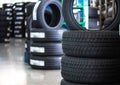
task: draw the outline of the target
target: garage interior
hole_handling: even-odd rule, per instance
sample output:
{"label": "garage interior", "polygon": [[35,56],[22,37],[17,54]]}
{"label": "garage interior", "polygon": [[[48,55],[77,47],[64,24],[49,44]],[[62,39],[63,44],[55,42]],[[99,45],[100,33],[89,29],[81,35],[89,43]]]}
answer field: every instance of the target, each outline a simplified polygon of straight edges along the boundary
{"label": "garage interior", "polygon": [[[0,54],[0,85],[82,85],[77,82],[75,84],[65,83],[61,84],[61,80],[62,80],[64,76],[60,73],[65,69],[62,69],[61,60],[63,57],[67,55],[67,51],[62,51],[62,49],[67,49],[67,45],[66,47],[63,46],[68,44],[66,36],[62,41],[62,37],[66,34],[63,35],[64,32],[73,30],[65,19],[64,18],[64,22],[62,17],[68,17],[64,14],[60,17],[63,11],[62,8],[63,5],[65,0],[58,0],[59,4],[51,5],[54,1],[58,2],[55,0],[51,0],[50,4],[50,5],[46,6],[44,13],[45,22],[48,24],[48,29],[46,24],[45,27],[42,23],[40,26],[38,22],[44,23],[40,20],[41,18],[38,21],[36,20],[39,15],[41,16],[43,12],[40,12],[40,5],[42,1],[40,0],[34,0],[36,1],[28,0],[2,0],[0,6],[0,24],[0,49],[1,47]],[[117,12],[118,13],[117,9],[117,5],[115,1],[116,0],[71,0],[74,1],[73,10],[74,17],[79,25],[84,29],[96,31],[97,30],[104,30],[104,28],[108,28],[116,17]],[[112,31],[118,31],[119,33],[119,23],[116,23],[114,27],[112,26],[111,26]],[[21,4],[21,3],[25,5],[24,6],[20,8],[20,6],[16,4]],[[73,38],[73,42],[74,40],[74,36],[72,39],[68,39],[71,43]],[[69,53],[72,51],[68,51],[68,57]],[[46,2],[48,1],[49,3],[49,0],[45,0]],[[53,16],[55,19],[52,20]],[[48,62],[49,57],[51,58]],[[120,85],[118,84],[112,84],[115,85]],[[23,13],[24,14],[19,14],[19,13]],[[100,85],[98,84],[93,84],[96,85]],[[34,12],[38,12],[37,14]],[[23,19],[21,18],[19,17],[23,17]],[[69,38],[69,36],[65,35]],[[104,35],[102,36],[106,36],[108,35]],[[112,45],[115,43],[114,41]],[[119,50],[120,48],[118,44]],[[90,84],[86,84],[84,85],[88,85]],[[36,9],[39,8],[39,12],[38,9]],[[66,54],[63,53],[66,52]],[[55,28],[53,27],[56,26]],[[109,33],[108,36],[110,35]],[[53,40],[51,39],[54,38]],[[70,49],[73,50],[75,49]],[[46,55],[45,53],[46,50]],[[45,60],[43,59],[46,58]],[[105,84],[100,84],[103,85]]]}

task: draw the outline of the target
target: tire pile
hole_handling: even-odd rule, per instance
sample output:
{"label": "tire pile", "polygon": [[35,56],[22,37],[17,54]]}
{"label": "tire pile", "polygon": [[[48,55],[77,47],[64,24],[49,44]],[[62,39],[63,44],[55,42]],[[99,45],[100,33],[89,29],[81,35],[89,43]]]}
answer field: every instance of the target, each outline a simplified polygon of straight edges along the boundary
{"label": "tire pile", "polygon": [[[63,30],[60,29],[62,25],[63,21],[62,12],[62,8],[60,2],[56,0],[45,0],[41,1],[38,1],[35,5],[33,11],[32,17],[30,18],[29,23],[30,43],[29,49],[30,55],[30,65],[32,68],[39,69],[60,69],[61,57],[63,56],[62,43],[62,38]],[[44,16],[46,17],[43,17]]]}
{"label": "tire pile", "polygon": [[17,2],[19,3],[15,3],[14,6],[14,22],[13,20],[14,27],[13,31],[14,33],[14,37],[17,38],[24,38],[25,36],[25,3],[23,2]]}
{"label": "tire pile", "polygon": [[31,14],[32,14],[35,3],[36,2],[31,2],[25,6],[25,15],[26,13],[25,18],[25,25],[26,29],[25,38],[26,36],[25,49],[26,49],[24,55],[24,62],[28,64],[31,62],[29,62],[30,58],[30,55],[28,54],[30,53],[29,50],[28,46],[29,48],[30,36],[30,32],[29,34],[30,31],[29,30],[31,25],[30,22],[31,18]]}
{"label": "tire pile", "polygon": [[92,28],[97,29],[101,28],[99,26],[99,20],[98,9],[93,7],[89,7],[89,29],[94,29]]}
{"label": "tire pile", "polygon": [[[65,78],[61,81],[61,85],[120,85],[120,81],[119,83],[120,77],[120,54],[119,49],[120,51],[120,39],[119,32],[117,31],[110,31],[113,30],[115,26],[117,26],[120,20],[116,17],[115,18],[113,22],[103,30],[88,30],[81,27],[77,22],[73,16],[73,11],[72,13],[73,8],[71,7],[73,7],[72,2],[73,4],[74,0],[64,0],[63,5],[63,15],[65,20],[67,24],[71,30],[63,33],[63,51],[65,54],[65,55],[62,59],[61,68],[62,66],[61,71],[62,77]],[[120,2],[119,0],[115,0],[117,4],[117,12],[116,16],[118,16],[120,16],[119,7],[120,9]]]}
{"label": "tire pile", "polygon": [[36,2],[31,2],[26,5],[25,6],[25,22],[26,32],[25,30],[26,34],[25,32],[25,37],[28,38],[28,28],[29,30],[28,26],[27,21],[28,23],[28,19],[30,16],[32,14],[35,3]]}
{"label": "tire pile", "polygon": [[9,3],[5,3],[7,4],[3,4],[3,8],[5,11],[7,15],[6,16],[7,21],[9,21],[10,32],[10,36],[13,36],[13,31],[12,33],[13,29],[13,24],[12,26],[13,19],[13,4]]}
{"label": "tire pile", "polygon": [[10,32],[9,23],[6,18],[7,18],[7,15],[4,9],[0,8],[0,43],[8,43],[9,41],[10,36]]}

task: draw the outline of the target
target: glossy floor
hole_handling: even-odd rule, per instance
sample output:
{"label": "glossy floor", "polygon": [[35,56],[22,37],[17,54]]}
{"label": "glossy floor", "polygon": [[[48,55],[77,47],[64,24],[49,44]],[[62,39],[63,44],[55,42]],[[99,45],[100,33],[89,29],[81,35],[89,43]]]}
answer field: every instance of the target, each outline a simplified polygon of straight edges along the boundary
{"label": "glossy floor", "polygon": [[25,47],[24,49],[24,40],[16,40],[12,39],[10,44],[0,44],[0,85],[60,85],[60,82],[62,78],[61,79],[61,74],[60,70],[34,70],[32,69],[27,65],[23,62],[24,51]]}

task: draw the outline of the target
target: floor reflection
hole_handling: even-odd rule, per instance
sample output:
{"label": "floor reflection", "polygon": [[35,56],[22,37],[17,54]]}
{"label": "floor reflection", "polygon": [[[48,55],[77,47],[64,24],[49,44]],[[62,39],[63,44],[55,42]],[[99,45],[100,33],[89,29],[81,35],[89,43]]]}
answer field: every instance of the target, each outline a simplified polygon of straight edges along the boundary
{"label": "floor reflection", "polygon": [[10,44],[0,44],[0,48],[3,48],[0,51],[0,69],[1,67],[0,72],[0,85],[60,85],[60,82],[62,78],[61,77],[61,71],[59,70],[36,70],[32,69],[27,65],[23,62],[24,48],[25,50],[24,46],[25,40],[16,40],[12,39]]}

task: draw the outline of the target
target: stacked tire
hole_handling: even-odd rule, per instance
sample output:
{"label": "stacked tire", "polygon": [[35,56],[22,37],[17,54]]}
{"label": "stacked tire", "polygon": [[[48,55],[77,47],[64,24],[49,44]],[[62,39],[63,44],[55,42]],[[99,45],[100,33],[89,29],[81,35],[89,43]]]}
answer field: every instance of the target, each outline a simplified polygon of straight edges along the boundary
{"label": "stacked tire", "polygon": [[25,7],[25,25],[26,29],[25,34],[25,36],[28,40],[28,32],[29,26],[28,28],[28,23],[27,23],[29,18],[32,14],[35,3],[36,2],[32,2],[28,3]]}
{"label": "stacked tire", "polygon": [[26,48],[24,55],[24,62],[28,64],[31,63],[29,61],[30,57],[29,52],[30,54],[29,50],[28,46],[29,47],[30,38],[30,34],[29,36],[30,32],[29,29],[32,27],[29,27],[33,25],[30,24],[31,17],[35,3],[36,2],[32,2],[28,3],[25,7],[25,25],[26,29],[25,33],[26,31],[25,35],[26,39],[25,46],[25,50]]}
{"label": "stacked tire", "polygon": [[99,29],[100,28],[99,21],[98,9],[93,7],[89,7],[89,29]]}
{"label": "stacked tire", "polygon": [[25,3],[23,2],[17,2],[19,3],[15,3],[14,6],[14,23],[13,21],[14,27],[14,31],[13,29],[14,33],[14,37],[17,38],[24,38],[25,36]]}
{"label": "stacked tire", "polygon": [[0,8],[0,43],[8,43],[9,41],[10,36],[10,32],[9,23],[6,18],[7,18],[7,17],[6,13],[4,9]]}
{"label": "stacked tire", "polygon": [[[110,84],[113,83],[113,85],[118,85],[120,77],[119,78],[120,74],[119,68],[120,64],[119,60],[120,60],[119,56],[120,54],[119,52],[120,48],[120,40],[119,33],[115,31],[68,31],[63,34],[63,50],[65,54],[65,57],[63,57],[62,62],[62,75],[64,79],[61,85],[68,85],[71,81],[71,85],[79,85],[87,83],[88,85],[91,84],[99,84],[101,83],[102,85],[106,84]],[[67,81],[65,82],[69,82],[68,84],[64,84],[65,80]]]}
{"label": "stacked tire", "polygon": [[[117,31],[112,31],[117,24],[115,23],[119,23],[118,17],[116,17],[112,23],[103,30],[89,30],[85,29],[79,25],[73,16],[72,9],[73,5],[72,4],[74,0],[64,0],[63,5],[63,12],[64,18],[67,24],[71,30],[63,33],[63,51],[65,54],[65,55],[62,59],[61,68],[61,72],[63,79],[61,82],[61,85],[120,85],[120,81],[119,83],[120,77],[120,56],[120,51],[119,53],[120,47],[120,39],[119,32]],[[116,15],[119,16],[120,16],[119,7],[120,9],[120,1],[118,0],[116,0],[117,4],[117,11],[118,11]],[[109,29],[107,28],[110,27]],[[69,9],[68,7],[69,5]]]}
{"label": "stacked tire", "polygon": [[[62,8],[60,2],[56,0],[44,0],[42,1],[38,1],[35,6],[33,10],[33,15],[31,16],[34,16],[34,14],[37,14],[37,17],[34,21],[34,17],[33,17],[29,20],[31,24],[29,33],[30,35],[30,40],[29,45],[30,45],[29,49],[30,55],[30,65],[32,68],[44,70],[42,69],[60,69],[61,59],[62,55],[63,57],[62,42],[62,38],[63,30],[60,30],[61,27],[63,22],[62,12]],[[36,9],[37,6],[37,13],[34,13]],[[46,8],[46,7],[50,6],[50,9]],[[45,15],[45,17],[41,17],[44,15]],[[37,25],[38,25],[37,27],[33,27]],[[56,15],[56,11],[57,13],[57,15]],[[39,25],[41,27],[38,27]],[[57,16],[58,16],[59,17],[55,17]],[[38,23],[33,23],[36,22]],[[51,26],[50,24],[51,22]],[[41,13],[42,12],[44,13]]]}
{"label": "stacked tire", "polygon": [[12,26],[13,18],[13,4],[11,3],[5,3],[4,5],[3,3],[3,8],[6,12],[6,18],[8,22],[9,20],[10,30],[10,35],[12,38],[13,34],[13,24]]}

